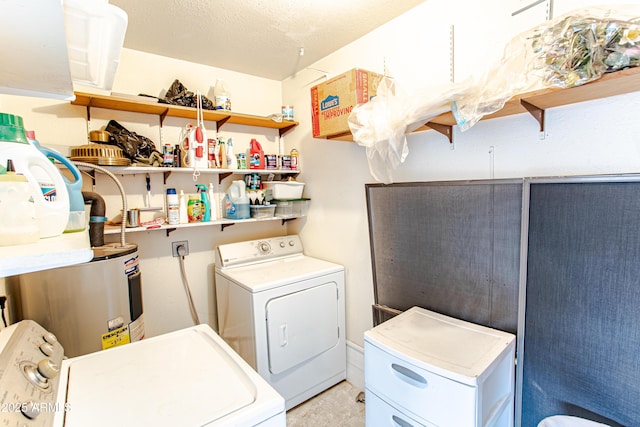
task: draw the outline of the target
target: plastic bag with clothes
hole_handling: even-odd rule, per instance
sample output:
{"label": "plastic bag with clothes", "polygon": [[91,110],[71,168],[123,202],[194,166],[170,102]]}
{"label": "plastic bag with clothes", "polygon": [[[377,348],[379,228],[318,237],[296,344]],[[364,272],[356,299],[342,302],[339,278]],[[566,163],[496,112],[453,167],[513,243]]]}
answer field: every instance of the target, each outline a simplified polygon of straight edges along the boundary
{"label": "plastic bag with clothes", "polygon": [[506,45],[502,60],[489,69],[487,73],[474,84],[475,89],[456,101],[452,108],[455,119],[461,131],[469,129],[484,116],[500,110],[508,100],[514,96],[552,87],[567,88],[584,84],[596,80],[604,74],[640,64],[640,5],[618,5],[618,6],[585,8],[561,16],[531,29],[515,37]]}

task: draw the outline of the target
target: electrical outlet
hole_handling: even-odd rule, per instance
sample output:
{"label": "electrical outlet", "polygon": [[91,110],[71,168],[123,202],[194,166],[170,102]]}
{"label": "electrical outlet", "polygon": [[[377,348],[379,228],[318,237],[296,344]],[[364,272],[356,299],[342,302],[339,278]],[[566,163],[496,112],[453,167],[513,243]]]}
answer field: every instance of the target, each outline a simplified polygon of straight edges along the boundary
{"label": "electrical outlet", "polygon": [[184,240],[186,241],[182,241],[172,242],[172,251],[173,257],[178,257],[182,255],[178,253],[178,247],[183,246],[185,251],[183,255],[185,256],[189,254],[189,248],[188,241]]}

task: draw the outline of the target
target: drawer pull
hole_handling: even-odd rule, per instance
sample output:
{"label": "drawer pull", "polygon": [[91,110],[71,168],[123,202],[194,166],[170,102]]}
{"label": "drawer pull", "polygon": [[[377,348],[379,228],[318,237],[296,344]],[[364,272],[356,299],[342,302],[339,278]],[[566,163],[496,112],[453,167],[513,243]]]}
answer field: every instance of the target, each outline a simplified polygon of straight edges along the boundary
{"label": "drawer pull", "polygon": [[287,326],[288,325],[284,324],[280,326],[280,347],[284,347],[288,345],[288,337]]}
{"label": "drawer pull", "polygon": [[416,387],[423,388],[427,387],[427,380],[423,377],[410,369],[400,365],[392,363],[391,367],[398,378],[411,385]]}
{"label": "drawer pull", "polygon": [[394,416],[393,414],[392,419],[395,424],[396,425],[400,427],[413,427],[413,424],[410,423],[402,419],[395,415]]}

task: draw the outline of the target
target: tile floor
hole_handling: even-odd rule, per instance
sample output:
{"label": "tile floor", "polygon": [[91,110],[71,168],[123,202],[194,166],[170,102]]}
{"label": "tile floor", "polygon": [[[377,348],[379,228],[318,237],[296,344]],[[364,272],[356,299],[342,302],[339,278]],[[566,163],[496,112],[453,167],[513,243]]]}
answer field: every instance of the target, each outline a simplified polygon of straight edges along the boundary
{"label": "tile floor", "polygon": [[324,426],[347,427],[360,427],[365,426],[365,404],[356,400],[359,394],[363,390],[358,389],[346,381],[342,381],[334,386],[315,397],[289,410],[286,415],[287,427],[319,427]]}

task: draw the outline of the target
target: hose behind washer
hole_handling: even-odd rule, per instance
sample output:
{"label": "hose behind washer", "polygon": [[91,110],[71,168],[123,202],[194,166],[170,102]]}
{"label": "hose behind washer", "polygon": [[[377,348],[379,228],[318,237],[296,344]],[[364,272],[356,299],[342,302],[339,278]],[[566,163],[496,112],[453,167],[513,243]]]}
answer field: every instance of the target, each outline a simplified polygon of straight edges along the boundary
{"label": "hose behind washer", "polygon": [[177,249],[179,257],[180,267],[182,280],[187,297],[192,318],[194,325],[199,325],[200,323],[198,315],[196,311],[192,296],[190,290],[184,264],[184,258],[186,250],[181,244]]}

